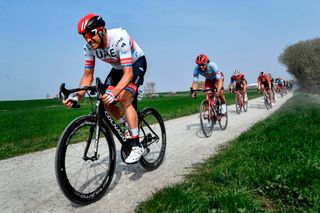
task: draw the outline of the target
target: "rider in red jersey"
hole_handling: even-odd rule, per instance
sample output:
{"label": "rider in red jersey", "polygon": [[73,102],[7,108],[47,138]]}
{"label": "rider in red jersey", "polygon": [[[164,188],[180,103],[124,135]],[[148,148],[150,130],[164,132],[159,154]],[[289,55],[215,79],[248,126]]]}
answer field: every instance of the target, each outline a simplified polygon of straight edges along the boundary
{"label": "rider in red jersey", "polygon": [[273,100],[272,96],[271,87],[271,80],[269,76],[269,75],[264,72],[260,72],[260,73],[257,80],[258,85],[258,89],[260,92],[260,88],[261,89],[267,92],[268,94],[269,100],[271,104],[272,102],[272,98]]}
{"label": "rider in red jersey", "polygon": [[[86,42],[84,46],[85,64],[83,75],[80,82],[80,86],[90,86],[93,81],[95,62],[96,58],[112,65],[112,68],[104,83],[108,86],[105,93],[101,98],[106,109],[111,113],[113,117],[122,121],[126,120],[129,127],[132,138],[132,150],[126,161],[128,163],[133,163],[139,160],[144,151],[139,141],[138,117],[135,109],[132,103],[137,92],[139,86],[143,84],[144,77],[147,67],[146,59],[142,50],[132,37],[128,34],[126,30],[120,28],[107,30],[105,26],[105,22],[100,15],[94,14],[89,14],[80,19],[78,26],[78,33],[82,35]],[[72,101],[79,101],[85,95],[85,91],[80,91],[73,97],[63,101],[64,105],[70,108],[73,104]],[[119,99],[122,110],[113,104],[115,98]]]}
{"label": "rider in red jersey", "polygon": [[[244,74],[237,70],[236,69],[231,77],[229,88],[230,93],[231,92],[234,92],[234,90],[239,90],[243,92],[244,94],[244,100],[247,101],[247,91],[246,93],[247,87],[247,83]],[[235,89],[234,87],[235,84]]]}

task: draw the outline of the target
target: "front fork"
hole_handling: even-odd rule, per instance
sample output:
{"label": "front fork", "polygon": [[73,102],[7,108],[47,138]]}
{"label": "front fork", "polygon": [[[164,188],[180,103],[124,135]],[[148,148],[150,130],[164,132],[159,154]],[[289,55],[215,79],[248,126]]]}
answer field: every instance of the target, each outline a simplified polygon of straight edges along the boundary
{"label": "front fork", "polygon": [[[100,155],[98,155],[98,150],[100,134],[100,129],[101,117],[99,111],[100,113],[100,104],[101,100],[98,100],[96,104],[96,112],[99,112],[94,114],[96,115],[96,125],[90,127],[88,140],[86,142],[86,146],[84,152],[83,159],[85,160],[89,160],[93,161],[98,159]],[[94,143],[94,153],[92,157],[89,157],[87,156],[89,148],[90,147],[93,135],[93,133],[96,128]]]}

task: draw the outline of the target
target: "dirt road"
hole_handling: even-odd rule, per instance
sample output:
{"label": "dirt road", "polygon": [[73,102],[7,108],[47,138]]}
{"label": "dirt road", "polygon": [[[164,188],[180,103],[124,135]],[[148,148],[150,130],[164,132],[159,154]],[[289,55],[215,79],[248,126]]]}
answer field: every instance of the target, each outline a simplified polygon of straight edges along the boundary
{"label": "dirt road", "polygon": [[[167,133],[167,149],[165,161],[156,171],[151,172],[147,172],[139,165],[125,165],[118,156],[116,172],[107,194],[101,200],[88,206],[80,207],[73,206],[64,196],[60,190],[55,178],[54,165],[55,149],[48,150],[0,161],[0,212],[4,213],[23,212],[100,212],[133,212],[137,203],[144,200],[153,192],[165,186],[173,184],[182,180],[184,174],[186,174],[194,163],[200,162],[216,152],[219,145],[227,142],[233,139],[259,121],[267,117],[280,107],[285,101],[292,97],[291,93],[281,99],[278,99],[276,105],[270,110],[266,110],[261,97],[250,101],[248,112],[237,115],[234,106],[228,106],[229,116],[229,123],[226,131],[221,131],[216,127],[211,137],[205,138],[200,129],[198,114],[184,117],[165,122]],[[119,149],[119,143],[117,142],[117,149]]]}

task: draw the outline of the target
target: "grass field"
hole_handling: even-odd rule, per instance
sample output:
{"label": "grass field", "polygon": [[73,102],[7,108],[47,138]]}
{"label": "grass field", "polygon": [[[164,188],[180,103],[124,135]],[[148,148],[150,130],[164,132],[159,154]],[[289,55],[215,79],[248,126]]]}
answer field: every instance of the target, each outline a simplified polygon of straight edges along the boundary
{"label": "grass field", "polygon": [[291,99],[279,110],[266,120],[261,122],[221,149],[219,153],[205,162],[195,167],[194,172],[187,176],[184,182],[178,185],[166,188],[157,193],[149,200],[140,204],[137,209],[138,212],[256,212],[320,212],[320,97],[300,94]]}
{"label": "grass field", "polygon": [[[0,160],[31,152],[42,150],[56,146],[59,139],[60,135],[69,122],[78,116],[91,113],[91,105],[88,98],[82,101],[80,109],[66,109],[58,99],[46,99],[44,100],[16,101],[4,101],[0,102]],[[200,102],[204,98],[204,94],[198,93],[197,99],[193,100],[190,96],[188,92],[182,93],[181,92],[176,94],[162,93],[159,98],[144,98],[139,104],[140,109],[149,106],[156,108],[161,114],[165,121],[166,120],[188,115],[198,112]],[[234,103],[234,94],[226,94],[227,104]],[[249,98],[257,97],[257,90],[251,90],[247,93]]]}

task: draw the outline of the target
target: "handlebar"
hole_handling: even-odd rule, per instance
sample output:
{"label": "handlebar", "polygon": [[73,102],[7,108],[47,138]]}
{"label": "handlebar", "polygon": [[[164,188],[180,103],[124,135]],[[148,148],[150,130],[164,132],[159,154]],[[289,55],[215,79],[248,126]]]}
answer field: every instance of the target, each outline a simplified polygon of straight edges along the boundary
{"label": "handlebar", "polygon": [[[71,89],[66,89],[65,87],[65,83],[62,83],[60,86],[59,95],[59,99],[62,100],[66,100],[69,96],[71,94],[80,91],[90,91],[90,95],[94,95],[97,93],[102,95],[105,93],[106,89],[107,86],[102,83],[100,79],[100,78],[97,77],[96,80],[96,85],[94,86],[82,86],[77,88]],[[80,106],[76,101],[72,101],[73,105],[72,108],[79,108]],[[119,101],[116,97],[115,101]]]}
{"label": "handlebar", "polygon": [[217,89],[216,88],[202,89],[198,89],[194,90],[191,86],[190,89],[191,93],[198,91],[206,92],[210,91],[215,92],[217,92]]}

